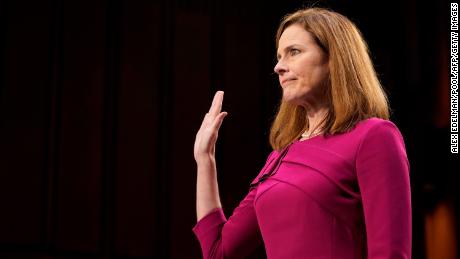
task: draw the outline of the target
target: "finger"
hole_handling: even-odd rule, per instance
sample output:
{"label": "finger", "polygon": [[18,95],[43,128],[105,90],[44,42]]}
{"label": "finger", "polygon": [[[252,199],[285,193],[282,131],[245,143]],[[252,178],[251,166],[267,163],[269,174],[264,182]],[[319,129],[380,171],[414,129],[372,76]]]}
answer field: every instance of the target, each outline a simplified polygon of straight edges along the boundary
{"label": "finger", "polygon": [[206,113],[204,117],[199,130],[200,130],[205,127],[209,124],[209,113]]}
{"label": "finger", "polygon": [[221,111],[223,100],[224,92],[222,91],[217,91],[214,97],[211,107],[209,111],[211,117],[214,118],[218,115]]}
{"label": "finger", "polygon": [[216,91],[216,92],[213,98],[210,108],[208,112],[211,112],[213,108],[214,107],[218,97],[221,93],[223,91]]}
{"label": "finger", "polygon": [[214,130],[217,131],[219,130],[221,126],[224,119],[228,114],[227,112],[223,112],[219,114],[216,118],[212,126],[213,126]]}
{"label": "finger", "polygon": [[214,97],[212,105],[209,112],[211,117],[214,118],[220,113],[222,105],[223,99],[223,91],[217,91]]}

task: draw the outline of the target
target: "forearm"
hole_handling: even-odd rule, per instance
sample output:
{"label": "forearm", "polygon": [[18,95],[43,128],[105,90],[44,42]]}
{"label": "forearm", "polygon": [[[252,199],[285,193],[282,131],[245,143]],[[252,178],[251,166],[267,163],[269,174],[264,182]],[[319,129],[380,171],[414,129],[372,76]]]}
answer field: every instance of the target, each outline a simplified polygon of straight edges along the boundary
{"label": "forearm", "polygon": [[222,207],[220,202],[218,186],[217,177],[217,173],[215,159],[208,159],[197,163],[197,183],[196,202],[197,222],[201,219],[214,209]]}

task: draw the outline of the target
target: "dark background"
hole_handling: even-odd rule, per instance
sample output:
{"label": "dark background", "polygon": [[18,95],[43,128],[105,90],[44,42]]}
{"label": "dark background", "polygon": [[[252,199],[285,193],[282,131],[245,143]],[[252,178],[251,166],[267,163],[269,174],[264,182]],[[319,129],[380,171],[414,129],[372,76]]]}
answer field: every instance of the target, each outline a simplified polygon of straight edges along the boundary
{"label": "dark background", "polygon": [[[122,0],[74,1],[57,0],[39,1],[0,1],[0,258],[201,258],[199,245],[191,230],[196,221],[195,206],[196,166],[193,157],[193,144],[196,132],[216,90],[225,90],[224,110],[229,113],[224,122],[218,139],[217,156],[221,199],[227,216],[246,194],[249,184],[262,167],[269,152],[268,133],[281,93],[273,68],[275,64],[274,35],[282,15],[313,3],[306,1],[252,1],[234,0],[170,1]],[[426,258],[425,216],[432,214],[438,204],[445,201],[458,216],[458,184],[453,180],[454,156],[450,154],[449,123],[449,4],[442,1],[355,1],[316,1],[316,6],[331,8],[345,15],[357,24],[368,43],[377,72],[388,93],[393,112],[392,117],[404,136],[411,167],[413,214],[413,258]],[[265,258],[262,247],[252,258]],[[450,225],[454,233],[458,233],[458,227]]]}

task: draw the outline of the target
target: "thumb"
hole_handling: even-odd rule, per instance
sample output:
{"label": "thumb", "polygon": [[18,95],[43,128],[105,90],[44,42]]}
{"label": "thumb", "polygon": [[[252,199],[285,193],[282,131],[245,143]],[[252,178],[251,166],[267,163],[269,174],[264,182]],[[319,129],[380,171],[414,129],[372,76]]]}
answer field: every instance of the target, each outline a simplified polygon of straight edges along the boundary
{"label": "thumb", "polygon": [[216,119],[215,124],[215,129],[218,131],[220,128],[224,119],[228,114],[227,112],[224,112],[220,113]]}

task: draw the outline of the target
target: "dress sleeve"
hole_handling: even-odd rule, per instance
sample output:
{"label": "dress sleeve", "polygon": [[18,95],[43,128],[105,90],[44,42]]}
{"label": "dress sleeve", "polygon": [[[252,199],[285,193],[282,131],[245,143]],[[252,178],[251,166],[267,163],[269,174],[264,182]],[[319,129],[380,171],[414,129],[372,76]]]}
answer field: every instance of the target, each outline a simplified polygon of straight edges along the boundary
{"label": "dress sleeve", "polygon": [[[263,243],[255,212],[254,207],[254,198],[258,189],[251,187],[245,198],[239,203],[238,207],[234,209],[233,213],[227,221],[222,208],[216,208],[203,217],[192,229],[197,238],[200,243],[204,259],[213,258],[243,258],[249,255]],[[255,182],[265,170],[272,160],[275,152],[273,150],[269,155],[265,164],[258,176],[252,181]]]}
{"label": "dress sleeve", "polygon": [[362,199],[367,237],[367,245],[368,259],[411,259],[412,224],[411,219],[411,199],[409,169],[409,165],[402,136],[396,126],[391,121],[384,121],[373,126],[367,133],[358,149],[356,160],[356,167],[357,177]]}
{"label": "dress sleeve", "polygon": [[252,189],[233,212],[232,216],[227,220],[223,212],[222,208],[218,208],[212,211],[198,221],[193,230],[200,243],[204,259],[213,258],[243,258],[251,254],[258,246],[262,244],[262,239],[258,225],[253,205],[256,189]]}

